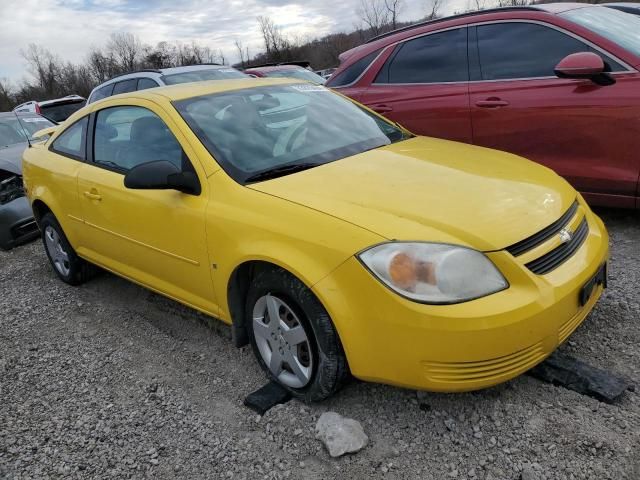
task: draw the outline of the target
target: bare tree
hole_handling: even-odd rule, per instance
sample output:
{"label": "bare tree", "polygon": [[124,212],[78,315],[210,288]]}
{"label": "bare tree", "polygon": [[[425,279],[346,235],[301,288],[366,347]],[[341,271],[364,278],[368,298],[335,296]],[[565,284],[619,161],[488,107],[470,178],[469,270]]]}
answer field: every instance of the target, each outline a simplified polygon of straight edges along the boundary
{"label": "bare tree", "polygon": [[270,60],[283,60],[290,50],[291,44],[284,34],[282,32],[279,26],[276,25],[270,17],[260,16],[256,18],[264,40],[267,57]]}
{"label": "bare tree", "polygon": [[173,66],[173,60],[175,57],[175,46],[172,45],[165,41],[160,41],[155,47],[147,46],[143,47],[144,54],[143,64],[151,68],[165,68]]}
{"label": "bare tree", "polygon": [[13,94],[11,86],[7,79],[0,79],[0,111],[8,111],[12,109],[13,105]]}
{"label": "bare tree", "polygon": [[475,10],[479,11],[485,9],[487,5],[486,0],[469,0],[469,10]]}
{"label": "bare tree", "polygon": [[220,63],[222,65],[226,65],[227,63],[227,61],[224,53],[222,49],[218,49],[217,53],[217,57],[218,63]]}
{"label": "bare tree", "polygon": [[271,40],[272,32],[275,27],[272,20],[268,17],[262,16],[258,16],[257,19],[259,26],[260,30],[262,34],[267,56],[271,56]]}
{"label": "bare tree", "polygon": [[243,45],[241,41],[237,39],[236,38],[235,42],[235,46],[238,51],[240,59],[241,67],[245,69],[247,65],[250,57],[249,52],[249,47],[243,47]]}
{"label": "bare tree", "polygon": [[92,48],[88,54],[86,63],[90,74],[97,83],[101,83],[123,71],[120,66],[118,66],[112,54],[107,54],[97,48]]}
{"label": "bare tree", "polygon": [[427,0],[426,7],[427,7],[426,16],[427,19],[432,20],[438,18],[440,9],[442,7],[443,1],[441,0]]}
{"label": "bare tree", "polygon": [[31,43],[25,51],[20,52],[28,63],[30,71],[36,79],[38,87],[48,94],[53,94],[56,89],[56,82],[60,72],[60,59],[54,56],[51,52],[40,46]]}
{"label": "bare tree", "polygon": [[394,31],[397,27],[398,17],[404,7],[404,0],[383,0],[388,13],[392,28]]}
{"label": "bare tree", "polygon": [[110,39],[107,45],[107,51],[113,54],[114,57],[124,71],[132,71],[136,69],[142,52],[142,46],[139,38],[129,32],[112,33]]}
{"label": "bare tree", "polygon": [[390,22],[390,13],[386,5],[385,0],[361,0],[360,5],[356,11],[358,15],[374,36],[376,36],[382,33],[385,26],[387,26]]}

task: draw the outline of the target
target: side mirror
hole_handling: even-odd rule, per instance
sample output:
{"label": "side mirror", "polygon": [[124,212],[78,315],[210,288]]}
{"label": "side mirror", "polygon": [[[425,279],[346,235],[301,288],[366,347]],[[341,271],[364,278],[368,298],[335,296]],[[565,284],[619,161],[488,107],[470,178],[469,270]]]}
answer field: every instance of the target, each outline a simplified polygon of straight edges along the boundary
{"label": "side mirror", "polygon": [[571,79],[587,79],[599,85],[604,86],[615,84],[615,79],[605,71],[605,65],[603,59],[597,54],[590,52],[581,52],[569,55],[560,61],[554,70],[557,77]]}
{"label": "side mirror", "polygon": [[164,160],[160,160],[139,165],[131,169],[124,177],[124,184],[126,188],[133,189],[157,190],[170,189],[193,195],[199,195],[201,191],[200,184],[194,172],[182,172],[172,163]]}

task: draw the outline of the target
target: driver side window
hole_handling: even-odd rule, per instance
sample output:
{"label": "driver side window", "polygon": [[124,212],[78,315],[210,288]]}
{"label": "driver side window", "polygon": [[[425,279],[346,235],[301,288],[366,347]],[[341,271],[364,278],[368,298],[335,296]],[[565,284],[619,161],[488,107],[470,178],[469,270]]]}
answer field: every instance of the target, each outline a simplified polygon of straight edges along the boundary
{"label": "driver side window", "polygon": [[96,118],[94,138],[94,162],[99,166],[124,173],[137,166],[154,161],[163,160],[171,162],[181,171],[193,171],[192,167],[180,145],[173,134],[160,117],[146,108],[134,106],[110,107],[99,111]]}

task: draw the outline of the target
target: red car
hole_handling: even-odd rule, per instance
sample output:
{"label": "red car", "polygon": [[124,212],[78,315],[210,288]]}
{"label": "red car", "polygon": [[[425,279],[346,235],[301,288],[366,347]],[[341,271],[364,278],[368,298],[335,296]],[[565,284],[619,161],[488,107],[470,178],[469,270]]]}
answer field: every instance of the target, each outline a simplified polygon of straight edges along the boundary
{"label": "red car", "polygon": [[342,54],[340,67],[327,82],[328,86],[361,102],[416,133],[470,143],[515,153],[546,165],[565,177],[594,205],[639,208],[640,142],[640,18],[610,8],[574,3],[563,3],[500,9],[456,16],[416,25],[380,36],[363,45]]}
{"label": "red car", "polygon": [[258,77],[289,77],[308,81],[320,85],[324,84],[326,80],[317,74],[299,65],[291,64],[270,64],[257,67],[252,67],[244,70],[245,75],[246,74],[254,75]]}

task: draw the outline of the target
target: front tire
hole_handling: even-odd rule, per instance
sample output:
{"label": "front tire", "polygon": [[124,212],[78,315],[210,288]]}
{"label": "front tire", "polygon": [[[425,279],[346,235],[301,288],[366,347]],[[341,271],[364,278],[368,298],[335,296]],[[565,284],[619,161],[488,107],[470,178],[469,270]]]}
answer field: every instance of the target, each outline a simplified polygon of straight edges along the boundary
{"label": "front tire", "polygon": [[259,364],[269,376],[299,399],[308,402],[319,401],[328,398],[340,388],[349,375],[347,363],[339,337],[328,314],[313,292],[291,274],[278,268],[260,271],[254,278],[248,293],[245,311],[247,329],[252,347]]}
{"label": "front tire", "polygon": [[60,279],[66,283],[72,285],[78,285],[85,282],[90,278],[93,266],[78,256],[67,239],[65,234],[57,220],[52,213],[46,213],[41,219],[39,223],[42,234],[42,238],[47,255],[55,272]]}

